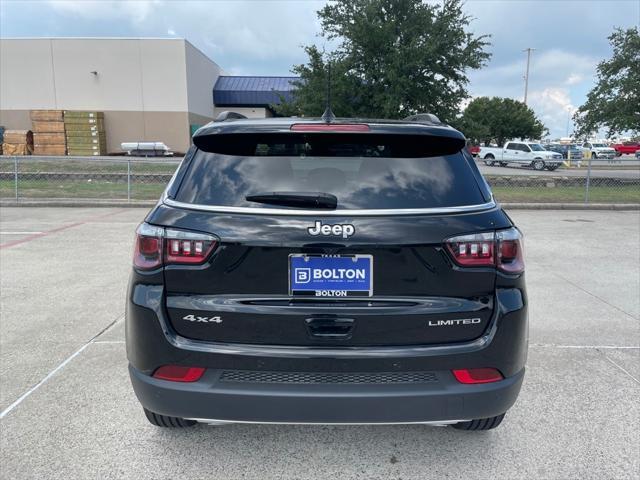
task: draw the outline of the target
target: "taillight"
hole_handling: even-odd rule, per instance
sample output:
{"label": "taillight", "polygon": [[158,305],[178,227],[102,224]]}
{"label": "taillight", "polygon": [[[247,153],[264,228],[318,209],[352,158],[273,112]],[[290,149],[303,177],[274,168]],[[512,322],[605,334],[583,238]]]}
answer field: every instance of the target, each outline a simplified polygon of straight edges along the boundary
{"label": "taillight", "polygon": [[159,379],[177,382],[194,382],[200,379],[205,372],[205,368],[199,367],[190,367],[171,365],[166,365],[161,367],[160,367],[153,373],[153,377]]}
{"label": "taillight", "polygon": [[134,253],[134,266],[143,270],[151,270],[167,264],[198,264],[204,262],[217,245],[217,239],[211,235],[172,229],[166,229],[143,223],[137,228]]}
{"label": "taillight", "polygon": [[166,229],[165,233],[166,253],[165,263],[180,264],[198,264],[203,262],[210,254],[217,244],[215,237],[205,234],[170,229]]}
{"label": "taillight", "polygon": [[496,232],[496,239],[498,256],[497,261],[499,269],[508,273],[520,273],[524,271],[523,245],[522,236],[516,228]]}
{"label": "taillight", "polygon": [[462,266],[491,266],[495,265],[494,251],[495,243],[495,234],[491,232],[454,237],[446,240],[446,244],[456,263]]}
{"label": "taillight", "polygon": [[509,273],[521,273],[524,269],[524,262],[522,248],[522,236],[516,228],[512,228],[495,232],[474,234],[453,237],[444,241],[449,252],[457,264],[464,267],[489,266],[496,266],[499,270]]}
{"label": "taillight", "polygon": [[498,370],[493,368],[476,368],[472,369],[467,369],[453,370],[452,372],[457,381],[464,384],[477,384],[490,383],[502,380],[504,378]]}
{"label": "taillight", "polygon": [[157,268],[162,265],[162,258],[163,228],[150,225],[146,223],[141,223],[137,229],[135,242],[133,263],[138,269],[148,270]]}

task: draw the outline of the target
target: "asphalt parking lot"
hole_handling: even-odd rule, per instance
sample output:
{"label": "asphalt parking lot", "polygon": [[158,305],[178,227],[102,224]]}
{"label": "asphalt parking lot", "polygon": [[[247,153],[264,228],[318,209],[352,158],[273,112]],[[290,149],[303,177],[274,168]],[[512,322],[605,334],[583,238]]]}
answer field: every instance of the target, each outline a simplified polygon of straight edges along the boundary
{"label": "asphalt parking lot", "polygon": [[531,320],[528,370],[520,398],[497,431],[467,432],[428,426],[204,426],[183,430],[160,430],[148,424],[130,388],[124,344],[124,302],[134,228],[146,210],[107,208],[2,208],[0,209],[0,426],[1,443],[0,476],[7,479],[38,478],[222,478],[509,478],[636,478],[640,477],[640,232],[640,211],[515,211],[509,212],[524,231]]}

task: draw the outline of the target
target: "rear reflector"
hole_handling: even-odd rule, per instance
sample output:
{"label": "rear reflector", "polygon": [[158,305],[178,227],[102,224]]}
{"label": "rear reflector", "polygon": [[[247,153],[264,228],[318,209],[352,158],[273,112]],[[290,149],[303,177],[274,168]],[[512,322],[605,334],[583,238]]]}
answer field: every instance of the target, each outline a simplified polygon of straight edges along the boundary
{"label": "rear reflector", "polygon": [[170,365],[166,365],[158,368],[154,373],[152,377],[159,379],[177,382],[194,382],[200,379],[205,372],[205,368],[199,367],[190,367]]}
{"label": "rear reflector", "polygon": [[298,123],[291,125],[290,130],[298,132],[370,132],[370,127],[365,124],[327,124],[305,123]]}
{"label": "rear reflector", "polygon": [[474,369],[469,369],[453,370],[452,372],[458,382],[465,384],[479,384],[496,382],[501,380],[504,378],[498,370],[493,368],[478,368]]}

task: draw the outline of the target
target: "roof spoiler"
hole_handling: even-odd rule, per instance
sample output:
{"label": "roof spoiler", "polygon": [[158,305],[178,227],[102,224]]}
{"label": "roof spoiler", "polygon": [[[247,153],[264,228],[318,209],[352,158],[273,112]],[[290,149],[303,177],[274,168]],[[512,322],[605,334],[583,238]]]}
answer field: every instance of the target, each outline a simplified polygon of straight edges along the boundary
{"label": "roof spoiler", "polygon": [[246,116],[236,112],[230,111],[223,111],[218,115],[214,121],[215,122],[223,122],[232,120],[247,119],[247,117]]}
{"label": "roof spoiler", "polygon": [[440,120],[436,115],[429,113],[417,113],[419,114],[412,115],[404,118],[405,121],[408,121],[420,123],[441,124],[443,123]]}

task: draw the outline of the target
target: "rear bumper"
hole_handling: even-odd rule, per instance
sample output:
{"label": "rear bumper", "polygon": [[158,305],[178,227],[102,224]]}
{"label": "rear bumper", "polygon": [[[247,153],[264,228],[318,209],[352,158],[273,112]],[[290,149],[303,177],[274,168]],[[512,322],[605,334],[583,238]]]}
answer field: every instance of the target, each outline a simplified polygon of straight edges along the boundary
{"label": "rear bumper", "polygon": [[144,374],[130,366],[129,370],[134,390],[141,404],[147,409],[160,414],[206,421],[271,423],[319,423],[323,424],[366,423],[443,423],[496,416],[507,411],[516,400],[524,377],[524,370],[499,382],[477,385],[460,385],[449,371],[434,372],[434,380],[422,383],[384,384],[289,384],[261,382],[228,382],[221,380],[221,370],[209,370],[198,382],[182,383],[159,380]]}
{"label": "rear bumper", "polygon": [[[126,319],[127,354],[133,388],[141,404],[147,409],[160,414],[185,418],[234,422],[281,423],[403,423],[450,422],[495,416],[507,411],[515,402],[522,382],[527,354],[528,328],[525,288],[497,288],[494,318],[485,334],[472,342],[427,346],[349,348],[268,346],[209,343],[190,340],[176,334],[167,319],[163,306],[163,288],[159,285],[131,283]],[[384,382],[317,382],[222,381],[222,374],[229,371],[244,372],[334,375],[426,372],[434,374],[436,381]],[[179,383],[155,379],[151,375],[160,365],[181,365],[205,367],[207,372],[198,382]],[[507,378],[499,382],[479,385],[464,385],[455,381],[451,369],[495,367]]]}

